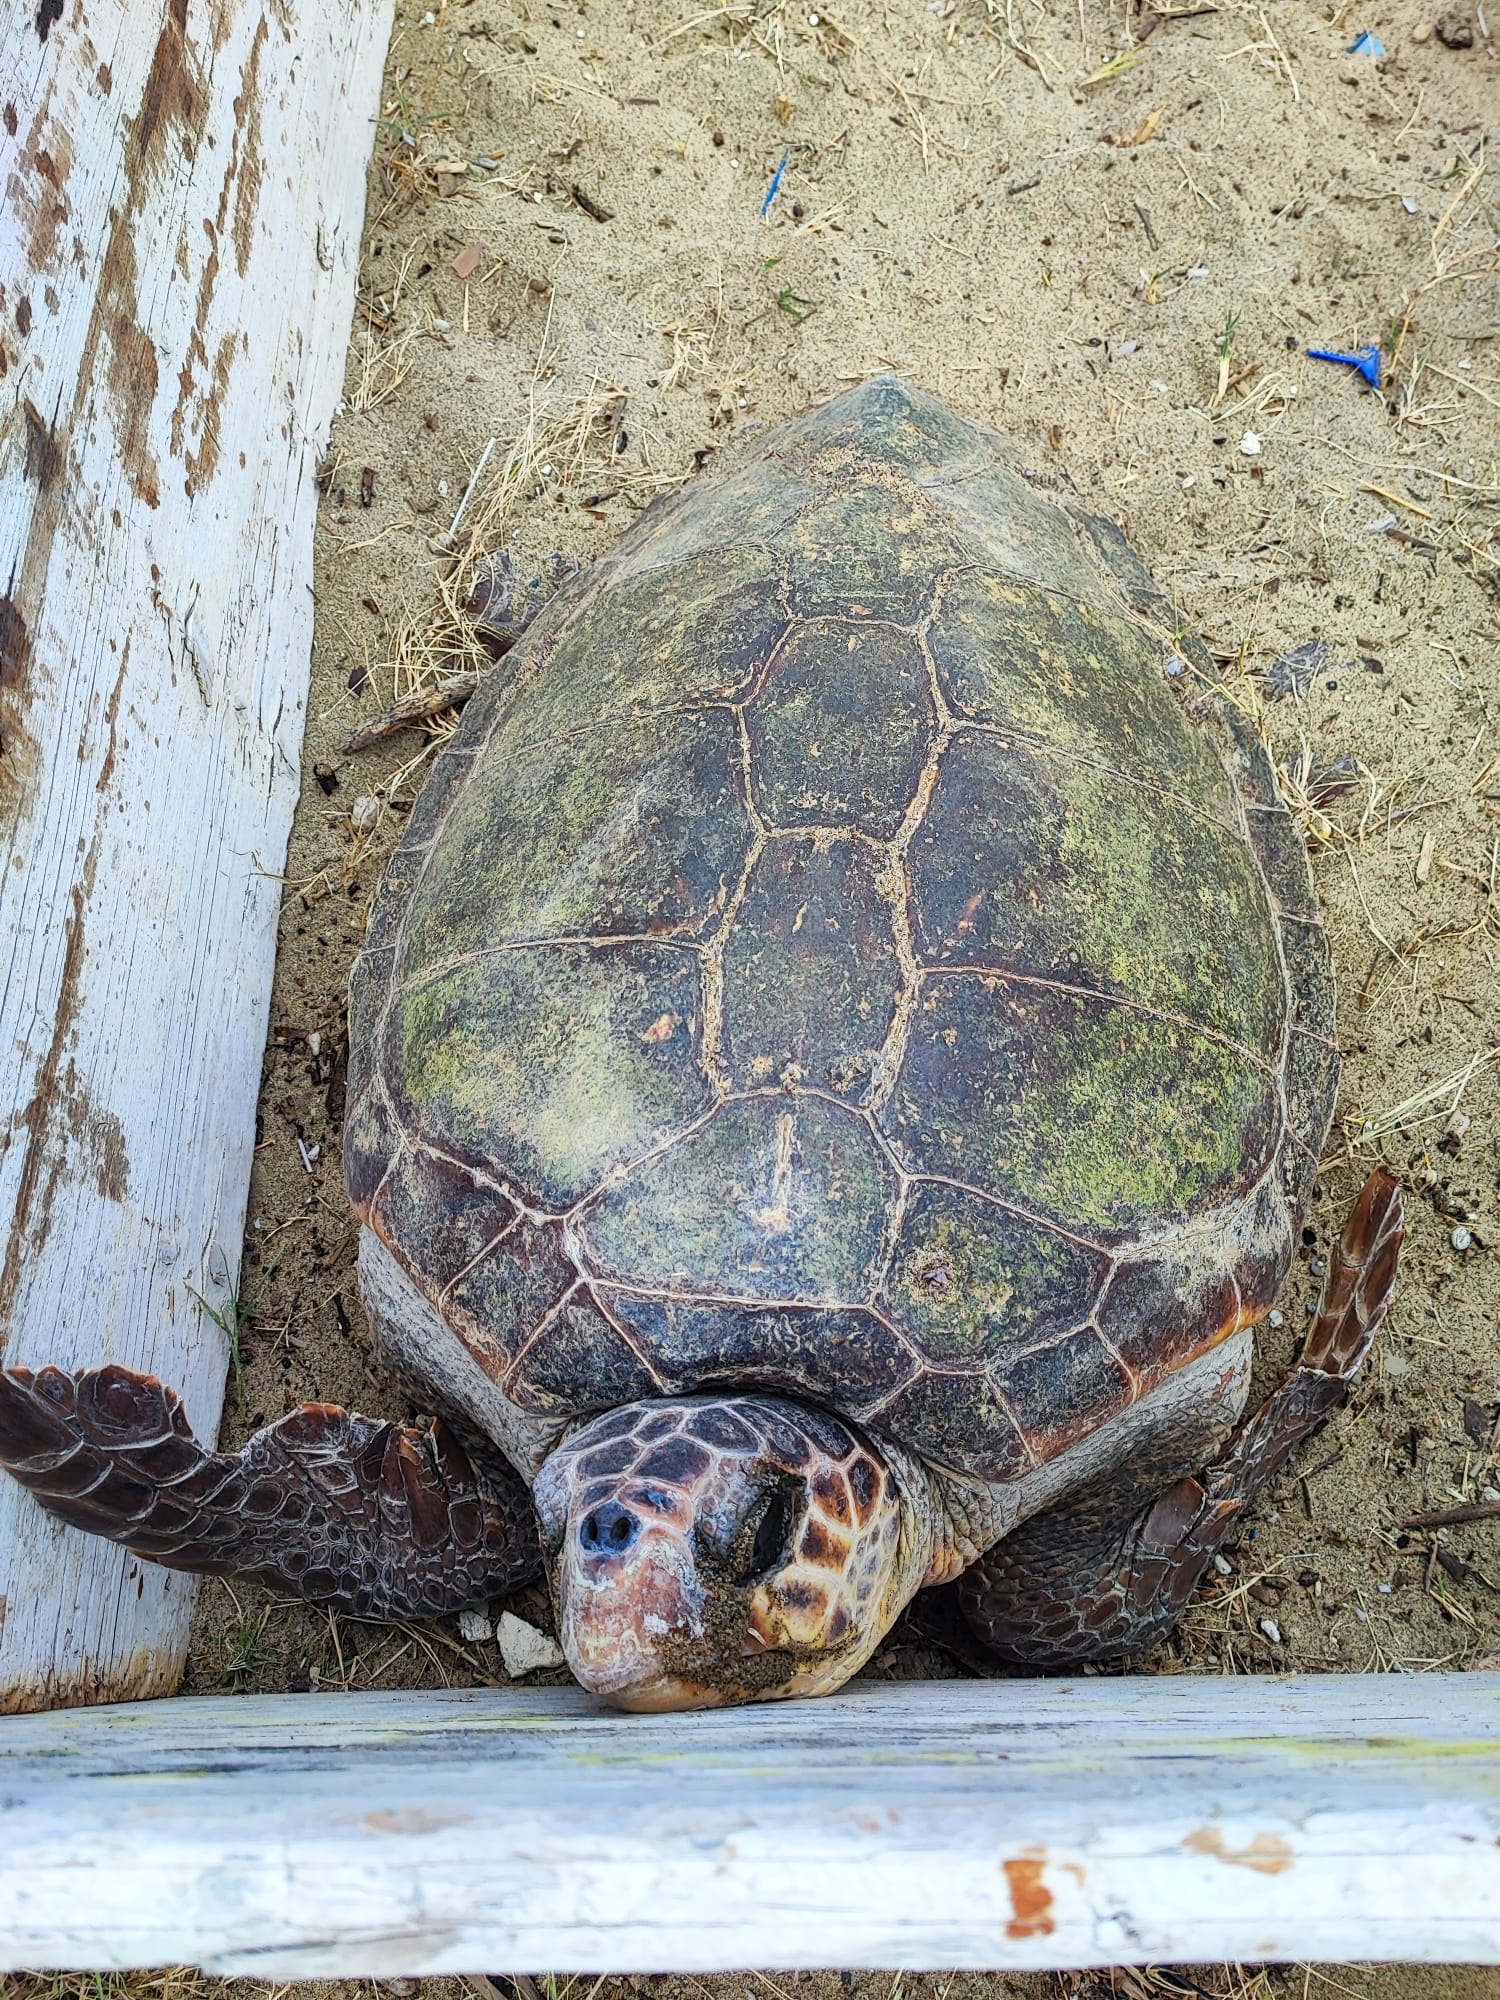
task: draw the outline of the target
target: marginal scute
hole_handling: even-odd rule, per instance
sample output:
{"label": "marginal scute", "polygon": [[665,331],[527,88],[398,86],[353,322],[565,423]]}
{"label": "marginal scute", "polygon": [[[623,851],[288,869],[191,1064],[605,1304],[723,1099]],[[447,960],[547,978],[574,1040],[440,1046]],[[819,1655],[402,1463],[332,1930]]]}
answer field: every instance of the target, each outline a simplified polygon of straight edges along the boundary
{"label": "marginal scute", "polygon": [[476,754],[472,746],[460,747],[450,744],[440,754],[414,802],[403,833],[401,851],[409,864],[415,863],[439,834],[450,809],[461,794],[465,783],[473,770]]}
{"label": "marginal scute", "polygon": [[751,1386],[798,1394],[831,1404],[856,1417],[888,1396],[893,1387],[916,1375],[919,1361],[904,1341],[874,1313],[853,1309],[760,1307],[641,1295],[613,1287],[604,1293],[612,1315],[622,1323],[672,1394],[714,1385]]}
{"label": "marginal scute", "polygon": [[1309,1194],[1317,1157],[1333,1114],[1341,1071],[1341,1059],[1336,1046],[1318,1037],[1294,1031],[1288,1038],[1284,1089],[1289,1140],[1282,1163],[1283,1185],[1288,1201],[1300,1209]]}
{"label": "marginal scute", "polygon": [[514,1222],[518,1209],[498,1189],[483,1182],[461,1165],[421,1145],[408,1144],[388,1176],[371,1210],[371,1221],[383,1239],[404,1259],[419,1246],[423,1276],[434,1286],[447,1286]]}
{"label": "marginal scute", "polygon": [[577,1284],[577,1271],[565,1249],[558,1225],[537,1225],[525,1217],[461,1276],[443,1298],[444,1313],[462,1328],[480,1331],[505,1366],[511,1365],[542,1322],[554,1311]]}
{"label": "marginal scute", "polygon": [[345,1182],[351,1204],[362,1213],[366,1211],[401,1142],[401,1132],[388,1108],[381,1088],[366,1074],[377,1046],[372,1029],[365,1044],[371,1055],[360,1060],[358,1074],[351,1056],[351,1085],[358,1085],[349,1091],[343,1139]]}
{"label": "marginal scute", "polygon": [[1155,625],[1165,636],[1176,637],[1185,624],[1171,600],[1145,566],[1122,527],[1114,519],[1070,503],[1066,511],[1092,545],[1128,607]]}
{"label": "marginal scute", "polygon": [[1290,1027],[1306,1034],[1333,1042],[1336,1036],[1336,993],[1326,934],[1321,924],[1289,921],[1281,925],[1281,939],[1291,998]]}
{"label": "marginal scute", "polygon": [[966,719],[1025,734],[1050,749],[1122,772],[1124,782],[1138,781],[1175,791],[1226,826],[1234,825],[1231,790],[1222,764],[1201,733],[1185,718],[1165,675],[1160,648],[1146,633],[1106,602],[1084,602],[1036,589],[1012,578],[979,572],[957,576],[945,588],[927,639],[950,705]]}
{"label": "marginal scute", "polygon": [[589,1414],[662,1394],[662,1385],[588,1295],[582,1292],[569,1299],[524,1352],[505,1384],[506,1391],[523,1409],[535,1414]]}
{"label": "marginal scute", "polygon": [[626,1179],[603,1190],[581,1215],[581,1227],[599,1275],[649,1286],[751,1299],[831,1304],[856,1301],[868,1295],[894,1180],[862,1118],[822,1098],[779,1093],[729,1101],[702,1127],[640,1166]]}
{"label": "marginal scute", "polygon": [[1092,996],[1012,986],[997,977],[938,974],[927,979],[892,1102],[894,1137],[916,1172],[951,1176],[1032,1209],[1085,1236],[1116,1241],[1172,1218],[1188,1219],[1253,1181],[1270,1156],[1278,1124],[1274,1083],[1237,1051],[1190,1029]]}
{"label": "marginal scute", "polygon": [[1204,1351],[1220,1331],[1227,1332],[1240,1300],[1222,1242],[1188,1238],[1122,1257],[1095,1315],[1096,1323],[1145,1391]]}
{"label": "marginal scute", "polygon": [[890,839],[897,831],[921,776],[937,726],[925,664],[916,639],[887,625],[862,626],[847,620],[819,620],[797,625],[777,660],[774,671],[747,711],[758,806],[764,818],[777,828],[858,828],[875,839]]}
{"label": "marginal scute", "polygon": [[564,735],[517,750],[505,760],[503,784],[470,786],[449,817],[441,855],[413,896],[403,962],[425,964],[498,945],[532,939],[642,935],[697,936],[721,913],[753,837],[736,774],[740,746],[735,718],[726,709],[627,720],[594,729],[584,741]]}
{"label": "marginal scute", "polygon": [[1265,876],[1274,907],[1285,916],[1309,922],[1317,922],[1317,904],[1313,890],[1306,841],[1289,812],[1284,809],[1252,811],[1247,816],[1251,841]]}
{"label": "marginal scute", "polygon": [[741,1091],[787,1077],[841,1096],[858,1096],[867,1083],[890,1025],[903,978],[892,934],[891,912],[877,882],[878,858],[865,842],[785,835],[772,840],[758,859],[723,956],[723,1060],[733,1088]]}
{"label": "marginal scute", "polygon": [[1291,1209],[1275,1175],[1267,1175],[1235,1220],[1229,1233],[1225,1253],[1232,1262],[1241,1301],[1241,1314],[1248,1323],[1269,1312],[1280,1292],[1296,1248],[1302,1207]]}
{"label": "marginal scute", "polygon": [[1098,767],[1039,754],[1019,741],[963,732],[948,746],[927,812],[912,847],[917,950],[929,962],[982,966],[1114,994],[1242,1041],[1267,1058],[1280,1052],[1283,988],[1272,925],[1255,867],[1241,844],[1226,839],[1222,828],[1173,797],[1123,783]]}
{"label": "marginal scute", "polygon": [[388,1068],[402,1078],[413,1122],[476,1161],[492,1161],[503,1176],[534,1191],[548,1208],[565,1209],[616,1168],[658,1144],[687,1123],[707,1099],[707,1086],[699,1070],[700,967],[697,954],[680,947],[624,943],[610,946],[564,944],[499,951],[405,991],[395,1008]]}
{"label": "marginal scute", "polygon": [[1104,1256],[962,1189],[940,1182],[918,1182],[909,1197],[884,1287],[890,1314],[928,1358],[942,1365],[994,1360],[1016,1347],[1074,1327],[1086,1318],[1109,1267]]}
{"label": "marginal scute", "polygon": [[1126,1369],[1093,1328],[1084,1327],[996,1365],[991,1371],[997,1388],[1039,1461],[1053,1458],[1080,1441],[1131,1402],[1136,1389]]}
{"label": "marginal scute", "polygon": [[1227,693],[1217,697],[1211,705],[1210,719],[1224,746],[1225,762],[1238,791],[1248,807],[1285,811],[1268,753],[1258,730],[1248,714]]}
{"label": "marginal scute", "polygon": [[874,1429],[894,1437],[936,1465],[998,1481],[1014,1480],[1030,1466],[1033,1458],[1017,1426],[1000,1401],[989,1375],[977,1369],[939,1372],[929,1369],[890,1399],[872,1420]]}

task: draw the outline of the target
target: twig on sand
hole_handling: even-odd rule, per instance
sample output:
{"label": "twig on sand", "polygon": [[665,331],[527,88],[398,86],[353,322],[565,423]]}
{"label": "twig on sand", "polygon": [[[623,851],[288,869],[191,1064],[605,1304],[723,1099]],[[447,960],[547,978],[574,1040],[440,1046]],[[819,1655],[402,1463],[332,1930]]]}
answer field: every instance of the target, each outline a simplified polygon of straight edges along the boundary
{"label": "twig on sand", "polygon": [[480,677],[477,672],[463,672],[439,685],[419,689],[397,701],[389,708],[349,733],[340,745],[341,754],[354,754],[374,747],[396,733],[426,721],[443,712],[461,708],[477,690]]}
{"label": "twig on sand", "polygon": [[1477,1522],[1500,1518],[1500,1501],[1479,1501],[1432,1512],[1415,1514],[1404,1518],[1399,1525],[1405,1530],[1435,1529],[1444,1527],[1465,1525]]}

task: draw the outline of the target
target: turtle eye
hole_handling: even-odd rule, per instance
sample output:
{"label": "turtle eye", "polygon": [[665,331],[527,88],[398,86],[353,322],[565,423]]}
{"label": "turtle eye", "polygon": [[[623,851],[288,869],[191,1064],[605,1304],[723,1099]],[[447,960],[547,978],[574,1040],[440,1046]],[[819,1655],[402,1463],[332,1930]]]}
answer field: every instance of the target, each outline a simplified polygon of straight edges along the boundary
{"label": "turtle eye", "polygon": [[[759,1518],[755,1525],[746,1566],[734,1579],[738,1584],[746,1584],[760,1577],[777,1565],[786,1551],[793,1514],[792,1496],[785,1484],[778,1484],[761,1495]],[[756,1519],[753,1511],[745,1527]]]}

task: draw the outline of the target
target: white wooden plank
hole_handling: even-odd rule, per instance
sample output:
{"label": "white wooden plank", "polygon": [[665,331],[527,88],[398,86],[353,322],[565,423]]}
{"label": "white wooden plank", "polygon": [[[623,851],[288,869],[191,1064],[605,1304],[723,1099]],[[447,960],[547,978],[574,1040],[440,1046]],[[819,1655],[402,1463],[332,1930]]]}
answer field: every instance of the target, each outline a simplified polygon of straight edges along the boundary
{"label": "white wooden plank", "polygon": [[1036,1967],[1172,1960],[1380,1959],[1500,1962],[1500,1674],[1466,1677],[1166,1678],[860,1685],[826,1700],[691,1716],[623,1717],[574,1690],[197,1699],[17,1719],[0,1730],[0,1966],[107,1968],[182,1962],[270,1978],[513,1970],[712,1970],[739,1966]]}
{"label": "white wooden plank", "polygon": [[[0,900],[0,1341],[10,1363],[119,1361],[154,1368],[180,1386],[199,1432],[216,1432],[226,1345],[193,1296],[225,1302],[239,1261],[283,862],[295,793],[311,644],[313,472],[342,378],[390,1],[188,0],[0,0],[0,378],[0,817],[7,845]],[[177,1680],[193,1594],[190,1582],[53,1525],[12,1482],[0,1481],[0,1708],[168,1690]]]}

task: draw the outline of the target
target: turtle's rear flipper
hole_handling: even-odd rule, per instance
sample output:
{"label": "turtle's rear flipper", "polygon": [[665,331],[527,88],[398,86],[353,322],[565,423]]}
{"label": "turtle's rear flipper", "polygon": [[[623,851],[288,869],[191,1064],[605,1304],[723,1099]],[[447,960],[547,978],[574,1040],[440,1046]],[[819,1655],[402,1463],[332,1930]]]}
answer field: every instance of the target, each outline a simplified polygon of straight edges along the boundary
{"label": "turtle's rear flipper", "polygon": [[209,1453],[194,1439],[178,1396],[153,1377],[113,1366],[83,1372],[0,1370],[0,1462],[58,1518],[172,1568],[247,1578],[370,1617],[431,1616],[477,1606],[523,1582],[540,1567],[532,1510],[523,1486],[478,1476],[454,1434],[440,1423],[425,1433],[323,1405],[308,1405],[256,1433],[236,1454]]}
{"label": "turtle's rear flipper", "polygon": [[1326,1278],[1322,1304],[1298,1364],[1267,1400],[1231,1437],[1222,1455],[1195,1476],[1179,1478],[1141,1506],[1142,1482],[1151,1469],[1134,1463],[1027,1522],[966,1572],[960,1587],[964,1613],[980,1640],[1003,1657],[1034,1666],[1059,1667],[1142,1651],[1164,1637],[1181,1616],[1209,1562],[1234,1524],[1294,1450],[1341,1400],[1371,1345],[1391,1301],[1403,1230],[1401,1189],[1383,1168],[1370,1177],[1355,1205]]}

